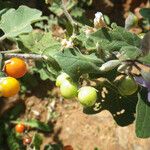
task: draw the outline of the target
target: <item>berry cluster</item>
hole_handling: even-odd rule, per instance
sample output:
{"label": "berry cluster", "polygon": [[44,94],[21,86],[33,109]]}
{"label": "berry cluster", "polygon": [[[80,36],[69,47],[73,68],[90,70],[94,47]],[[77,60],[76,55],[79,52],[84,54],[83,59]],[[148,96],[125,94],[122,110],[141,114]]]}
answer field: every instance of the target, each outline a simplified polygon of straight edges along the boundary
{"label": "berry cluster", "polygon": [[4,97],[10,97],[15,95],[19,92],[20,88],[20,84],[18,80],[17,79],[17,78],[21,78],[22,77],[26,74],[27,70],[27,66],[24,60],[19,58],[13,57],[15,58],[12,58],[6,61],[5,62],[3,69],[6,75],[6,77],[4,77],[0,78],[0,95]]}
{"label": "berry cluster", "polygon": [[72,80],[69,75],[65,74],[67,73],[63,73],[59,75],[56,80],[56,86],[60,87],[60,92],[63,97],[67,99],[69,99],[73,98],[78,97],[78,101],[85,107],[89,107],[95,104],[95,103],[97,99],[97,91],[94,87],[88,86],[80,87],[82,88],[78,89],[78,85],[72,81]]}

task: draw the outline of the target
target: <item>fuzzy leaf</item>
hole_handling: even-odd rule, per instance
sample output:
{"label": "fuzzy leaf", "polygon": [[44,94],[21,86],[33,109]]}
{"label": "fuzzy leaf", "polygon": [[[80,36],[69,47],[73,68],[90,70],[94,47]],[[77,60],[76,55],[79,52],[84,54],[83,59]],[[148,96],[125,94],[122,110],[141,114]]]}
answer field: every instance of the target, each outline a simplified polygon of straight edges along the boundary
{"label": "fuzzy leaf", "polygon": [[137,110],[136,121],[136,133],[137,137],[143,138],[147,138],[150,137],[150,131],[149,133],[150,129],[150,106],[147,99],[147,91],[148,90],[144,89],[138,94],[138,101],[137,108],[136,112]]}
{"label": "fuzzy leaf", "polygon": [[28,33],[32,31],[32,28],[31,23],[35,22],[35,21],[39,20],[42,14],[41,11],[34,9],[32,9],[26,6],[20,6],[17,10],[13,9],[8,10],[5,14],[2,15],[0,25],[0,29],[2,29],[4,33],[4,36],[9,38],[10,37],[15,37],[19,35],[20,34],[24,33]]}
{"label": "fuzzy leaf", "polygon": [[84,55],[80,52],[75,49],[64,49],[63,51],[59,51],[59,52],[54,54],[53,57],[58,63],[60,67],[61,67],[63,71],[70,75],[72,78],[77,80],[80,75],[87,73],[98,73],[100,72],[99,67],[101,66],[102,62],[102,60],[98,58],[94,55]]}

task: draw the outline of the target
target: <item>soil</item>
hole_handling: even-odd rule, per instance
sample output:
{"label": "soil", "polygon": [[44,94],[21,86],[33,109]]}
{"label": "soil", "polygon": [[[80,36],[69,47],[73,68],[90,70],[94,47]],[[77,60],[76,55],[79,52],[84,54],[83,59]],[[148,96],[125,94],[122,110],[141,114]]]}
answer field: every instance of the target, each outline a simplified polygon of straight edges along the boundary
{"label": "soil", "polygon": [[[98,148],[101,150],[150,150],[150,139],[140,139],[136,137],[135,132],[135,125],[134,123],[130,125],[125,127],[121,127],[116,124],[112,116],[108,111],[104,111],[98,114],[94,115],[87,115],[82,112],[82,106],[75,100],[67,100],[61,101],[61,99],[56,99],[55,111],[60,115],[53,122],[54,127],[53,132],[44,136],[43,144],[40,150],[43,150],[44,145],[56,143],[64,146],[67,145],[71,145],[74,150],[94,150],[94,148]],[[44,108],[48,101],[40,99],[34,96],[26,98],[26,105],[28,109],[30,104],[32,110],[29,114],[28,117],[33,117],[37,116],[32,112],[36,111],[40,113],[39,117],[41,121],[46,121],[47,112]],[[28,115],[26,111],[25,116]]]}
{"label": "soil", "polygon": [[[150,139],[141,139],[136,137],[135,132],[135,122],[129,125],[124,127],[118,126],[113,117],[108,111],[103,111],[95,115],[87,115],[83,113],[83,107],[75,100],[64,100],[60,97],[59,93],[59,89],[55,87],[51,92],[50,97],[40,97],[34,92],[33,95],[27,96],[21,100],[18,96],[12,98],[6,101],[6,99],[1,108],[1,114],[8,109],[17,103],[21,102],[25,103],[26,107],[24,114],[21,115],[20,118],[23,119],[35,118],[43,122],[47,122],[53,125],[53,131],[45,134],[41,133],[43,137],[43,143],[40,150],[44,150],[44,146],[47,144],[58,144],[62,146],[71,145],[74,150],[95,150],[98,148],[97,150],[150,150]],[[52,117],[48,116],[50,112],[56,113],[56,115]],[[29,136],[33,134],[33,131],[29,132]]]}

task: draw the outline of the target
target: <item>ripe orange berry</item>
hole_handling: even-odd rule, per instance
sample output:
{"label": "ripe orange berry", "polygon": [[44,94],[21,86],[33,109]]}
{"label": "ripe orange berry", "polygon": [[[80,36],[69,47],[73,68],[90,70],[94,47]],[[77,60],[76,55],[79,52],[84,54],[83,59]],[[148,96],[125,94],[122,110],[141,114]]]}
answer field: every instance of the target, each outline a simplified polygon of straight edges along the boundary
{"label": "ripe orange berry", "polygon": [[19,80],[18,82],[15,78],[11,77],[4,77],[6,78],[1,78],[0,83],[0,90],[1,96],[8,97],[14,96],[15,95],[19,92],[20,88],[20,85]]}
{"label": "ripe orange berry", "polygon": [[15,127],[15,131],[18,133],[23,133],[25,129],[25,126],[22,124],[17,124]]}
{"label": "ripe orange berry", "polygon": [[24,76],[27,71],[27,66],[24,60],[19,58],[13,57],[15,58],[12,58],[5,62],[5,66],[4,69],[7,75],[15,78],[19,78]]}

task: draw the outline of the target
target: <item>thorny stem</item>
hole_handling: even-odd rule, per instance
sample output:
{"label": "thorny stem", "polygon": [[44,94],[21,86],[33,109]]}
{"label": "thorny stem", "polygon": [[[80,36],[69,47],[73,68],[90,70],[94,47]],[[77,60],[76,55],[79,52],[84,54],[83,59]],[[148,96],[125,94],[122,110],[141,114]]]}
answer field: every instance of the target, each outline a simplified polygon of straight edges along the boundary
{"label": "thorny stem", "polygon": [[5,57],[9,58],[16,57],[27,59],[41,60],[46,57],[42,56],[44,55],[36,54],[27,54],[13,53],[5,53],[4,56]]}
{"label": "thorny stem", "polygon": [[68,12],[66,6],[65,1],[63,0],[61,0],[62,4],[62,8],[63,10],[65,15],[73,27],[76,25],[78,24],[76,23]]}

